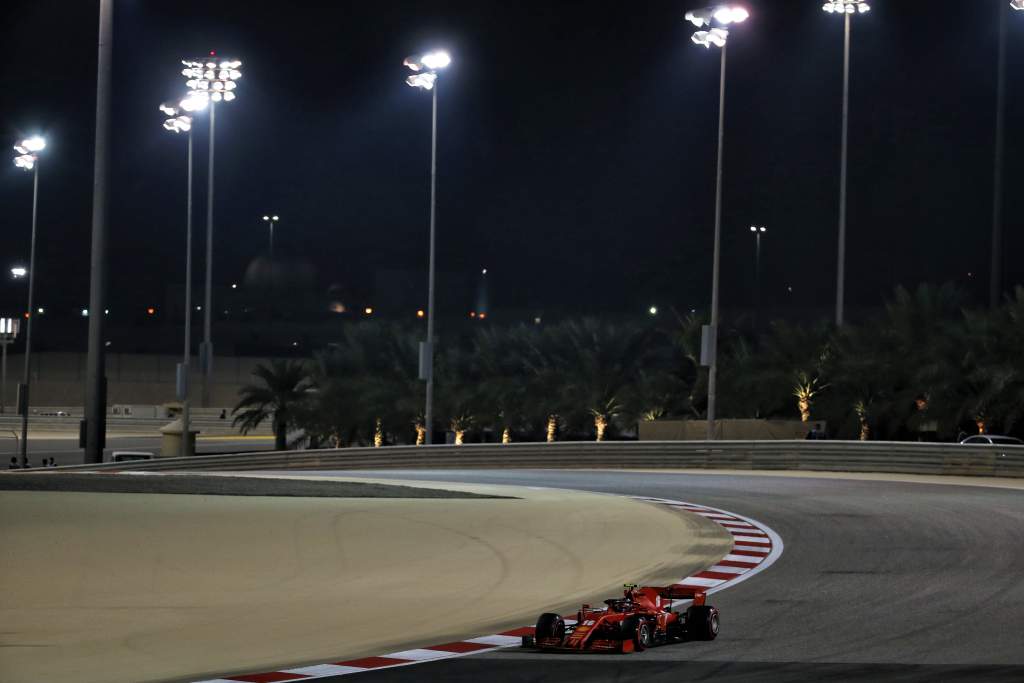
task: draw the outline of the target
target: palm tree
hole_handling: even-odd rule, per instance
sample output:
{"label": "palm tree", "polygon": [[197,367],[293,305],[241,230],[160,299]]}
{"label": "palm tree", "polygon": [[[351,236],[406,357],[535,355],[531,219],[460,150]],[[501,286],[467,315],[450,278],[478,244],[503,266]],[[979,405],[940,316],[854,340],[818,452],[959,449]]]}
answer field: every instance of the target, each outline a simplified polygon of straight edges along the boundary
{"label": "palm tree", "polygon": [[269,365],[258,364],[252,372],[258,382],[244,386],[239,390],[240,399],[233,411],[233,425],[240,427],[243,435],[254,429],[267,419],[271,419],[275,441],[275,450],[287,450],[287,431],[295,413],[309,398],[312,385],[304,361],[272,360]]}
{"label": "palm tree", "polygon": [[808,376],[806,372],[801,371],[797,373],[793,394],[796,399],[802,422],[809,422],[811,417],[811,410],[814,400],[817,396],[828,385],[819,385],[819,378]]}
{"label": "palm tree", "polygon": [[409,331],[398,326],[369,321],[346,327],[340,339],[316,356],[312,382],[315,389],[310,403],[299,415],[298,422],[311,438],[337,446],[357,444],[413,441],[415,430],[422,428],[422,419],[418,412],[422,405],[423,384],[416,379],[416,340]]}

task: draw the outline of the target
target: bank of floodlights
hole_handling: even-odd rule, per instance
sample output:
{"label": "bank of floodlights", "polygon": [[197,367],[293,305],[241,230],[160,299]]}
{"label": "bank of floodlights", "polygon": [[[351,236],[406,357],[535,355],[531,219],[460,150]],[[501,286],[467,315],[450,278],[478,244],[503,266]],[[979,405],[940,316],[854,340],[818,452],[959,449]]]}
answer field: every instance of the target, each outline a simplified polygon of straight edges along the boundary
{"label": "bank of floodlights", "polygon": [[[850,14],[860,13],[862,14],[871,10],[870,5],[864,0],[840,0],[827,2],[822,6],[823,10],[829,13]],[[1024,0],[1015,0],[1019,2],[1024,2]]]}
{"label": "bank of floodlights", "polygon": [[212,102],[231,101],[235,99],[236,81],[241,78],[240,68],[242,63],[237,60],[224,60],[212,56],[204,60],[181,60],[185,67],[181,73],[187,79],[186,85],[190,91],[180,104],[182,109],[189,112],[205,109]]}
{"label": "bank of floodlights", "polygon": [[46,144],[45,139],[35,136],[30,138],[23,140],[14,146],[14,150],[19,154],[15,157],[14,162],[17,167],[29,171],[33,170],[38,159],[37,153],[41,151],[45,148]]}
{"label": "bank of floodlights", "polygon": [[191,116],[181,113],[183,109],[169,103],[160,104],[160,111],[168,117],[162,126],[167,130],[176,133],[189,132],[192,126],[192,120]]}
{"label": "bank of floodlights", "polygon": [[720,5],[687,12],[684,18],[700,29],[709,28],[706,30],[699,30],[692,35],[693,42],[709,49],[713,46],[721,48],[726,45],[729,33],[727,26],[745,21],[749,16],[749,12],[743,6]]}
{"label": "bank of floodlights", "polygon": [[406,58],[403,63],[414,73],[407,78],[406,82],[409,86],[416,87],[426,90],[432,90],[435,84],[438,70],[445,68],[451,63],[450,55],[443,51],[433,51],[420,56],[411,56]]}

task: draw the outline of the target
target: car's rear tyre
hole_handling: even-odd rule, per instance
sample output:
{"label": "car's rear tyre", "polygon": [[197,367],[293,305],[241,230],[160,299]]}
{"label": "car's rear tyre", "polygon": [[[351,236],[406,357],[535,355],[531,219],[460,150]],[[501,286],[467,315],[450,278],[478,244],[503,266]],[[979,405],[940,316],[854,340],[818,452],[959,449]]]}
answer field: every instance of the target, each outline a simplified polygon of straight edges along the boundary
{"label": "car's rear tyre", "polygon": [[704,605],[702,606],[691,606],[686,613],[685,629],[688,638],[692,640],[702,640],[707,641],[714,640],[718,635],[720,626],[718,610],[711,606]]}
{"label": "car's rear tyre", "polygon": [[535,640],[539,643],[542,639],[555,638],[562,640],[565,634],[565,623],[561,616],[553,613],[544,613],[538,619],[535,629]]}

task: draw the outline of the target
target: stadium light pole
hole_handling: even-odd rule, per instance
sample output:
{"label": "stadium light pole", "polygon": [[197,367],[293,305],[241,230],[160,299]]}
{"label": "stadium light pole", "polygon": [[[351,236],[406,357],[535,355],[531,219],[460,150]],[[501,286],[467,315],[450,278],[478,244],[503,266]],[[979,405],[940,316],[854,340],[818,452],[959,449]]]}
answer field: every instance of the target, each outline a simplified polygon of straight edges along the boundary
{"label": "stadium light pole", "polygon": [[183,359],[177,370],[176,385],[177,399],[182,402],[182,445],[181,455],[186,457],[194,455],[194,445],[190,433],[190,378],[192,299],[192,224],[193,202],[193,150],[192,117],[183,113],[179,106],[164,103],[159,109],[168,117],[163,124],[165,129],[176,134],[187,133],[187,168],[186,235],[184,333]]}
{"label": "stadium light pole", "polygon": [[[1002,226],[1003,206],[1003,180],[1005,125],[1006,58],[1007,40],[1007,4],[1000,6],[998,34],[996,118],[993,183],[993,198],[990,277],[990,307],[994,309],[999,306],[1003,288]],[[1024,10],[1024,0],[1013,0],[1009,4],[1009,8],[1015,10]]]}
{"label": "stadium light pole", "polygon": [[750,226],[750,230],[755,236],[756,240],[755,263],[755,321],[757,320],[760,309],[760,275],[761,269],[760,265],[761,257],[761,239],[767,230],[766,226]]}
{"label": "stadium light pole", "polygon": [[[109,147],[111,114],[113,15],[114,0],[100,0],[97,51],[97,78],[94,143],[94,169],[92,201],[89,308],[100,312],[106,309],[106,287],[108,216]],[[88,348],[86,378],[85,417],[85,440],[83,460],[86,464],[102,463],[106,436],[106,405],[107,397],[105,367],[104,315],[90,316],[88,327]]]}
{"label": "stadium light pole", "polygon": [[841,327],[844,323],[845,277],[848,161],[848,128],[851,19],[854,14],[863,14],[870,11],[870,5],[864,0],[840,0],[826,2],[822,7],[825,12],[844,15],[844,43],[841,154],[837,275],[836,306],[836,325]]}
{"label": "stadium light pole", "polygon": [[188,112],[209,108],[209,142],[208,173],[205,289],[204,314],[204,339],[200,348],[200,363],[203,376],[202,402],[204,407],[209,406],[213,356],[212,333],[212,275],[215,141],[215,119],[216,105],[221,102],[229,102],[235,99],[236,81],[241,78],[241,61],[218,58],[212,50],[209,56],[200,60],[181,60],[185,67],[181,73],[185,78],[189,93],[181,103],[181,108]]}
{"label": "stadium light pole", "polygon": [[431,184],[430,207],[428,286],[427,327],[426,341],[420,345],[420,379],[426,381],[424,418],[425,422],[425,444],[430,445],[433,440],[434,344],[435,302],[435,254],[436,232],[436,169],[437,147],[437,86],[438,72],[452,63],[450,56],[445,51],[433,51],[420,56],[412,56],[405,59],[404,65],[414,72],[405,81],[409,86],[431,91],[432,95],[431,140]]}
{"label": "stadium light pole", "polygon": [[3,375],[0,379],[0,414],[4,414],[5,410],[7,385],[7,346],[14,342],[18,334],[20,327],[20,318],[0,318],[0,347],[2,347],[2,360],[0,360],[0,375]]}
{"label": "stadium light pole", "polygon": [[720,48],[720,78],[717,156],[712,283],[711,319],[709,333],[710,337],[707,341],[709,373],[708,377],[707,416],[707,440],[715,440],[715,416],[717,396],[717,334],[719,314],[720,247],[721,237],[722,191],[724,139],[724,116],[726,81],[728,25],[745,21],[750,14],[743,6],[717,5],[687,12],[685,18],[700,29],[692,35],[692,42],[709,49],[713,46]]}
{"label": "stadium light pole", "polygon": [[279,222],[280,219],[278,215],[264,215],[261,219],[269,225],[269,255],[272,272],[272,280],[273,278],[274,245],[274,232],[275,224]]}
{"label": "stadium light pole", "polygon": [[23,381],[19,391],[18,405],[22,419],[22,431],[20,447],[20,463],[22,468],[28,467],[27,446],[31,357],[32,325],[34,317],[33,300],[35,276],[36,272],[35,263],[38,205],[39,169],[39,160],[38,153],[46,148],[46,141],[41,137],[35,136],[19,142],[14,148],[18,155],[13,159],[16,166],[32,173],[33,177],[30,250],[28,273],[28,292]]}

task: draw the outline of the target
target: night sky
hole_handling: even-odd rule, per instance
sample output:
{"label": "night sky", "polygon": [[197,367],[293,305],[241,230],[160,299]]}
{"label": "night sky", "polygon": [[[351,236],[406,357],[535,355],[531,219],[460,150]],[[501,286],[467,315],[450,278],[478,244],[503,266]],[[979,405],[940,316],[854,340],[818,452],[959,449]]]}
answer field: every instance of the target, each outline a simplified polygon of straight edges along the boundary
{"label": "night sky", "polygon": [[[405,85],[404,56],[441,46],[455,60],[440,81],[438,250],[441,278],[468,277],[488,267],[492,308],[525,309],[552,306],[582,312],[645,310],[648,305],[706,308],[709,302],[719,53],[691,44],[686,2],[642,2],[215,2],[117,0],[115,14],[110,290],[112,310],[164,301],[166,285],[182,282],[186,141],[163,130],[158,104],[185,92],[179,59],[216,52],[243,60],[237,100],[218,107],[215,282],[240,282],[249,263],[267,250],[263,213],[279,213],[278,256],[314,266],[318,290],[341,283],[358,307],[372,302],[374,274],[382,269],[425,269],[428,221],[430,96]],[[994,129],[997,11],[1006,0],[877,0],[868,15],[855,17],[853,37],[848,266],[849,307],[877,307],[896,284],[958,281],[981,303],[987,293]],[[841,95],[842,19],[822,12],[818,0],[748,2],[752,17],[730,36],[723,225],[723,307],[741,309],[753,301],[754,223],[766,225],[762,301],[766,306],[817,309],[826,314],[834,299]],[[41,168],[37,301],[67,314],[87,305],[98,1],[4,0],[0,9],[4,45],[0,121],[6,148],[25,135],[41,131],[50,141]],[[1024,12],[1010,12],[1005,216],[1007,284],[1024,281],[1024,125]],[[4,218],[0,266],[28,260],[31,178],[7,160],[0,171],[0,209]],[[196,120],[196,234],[205,230],[206,114]],[[5,279],[3,302],[19,290]]]}

